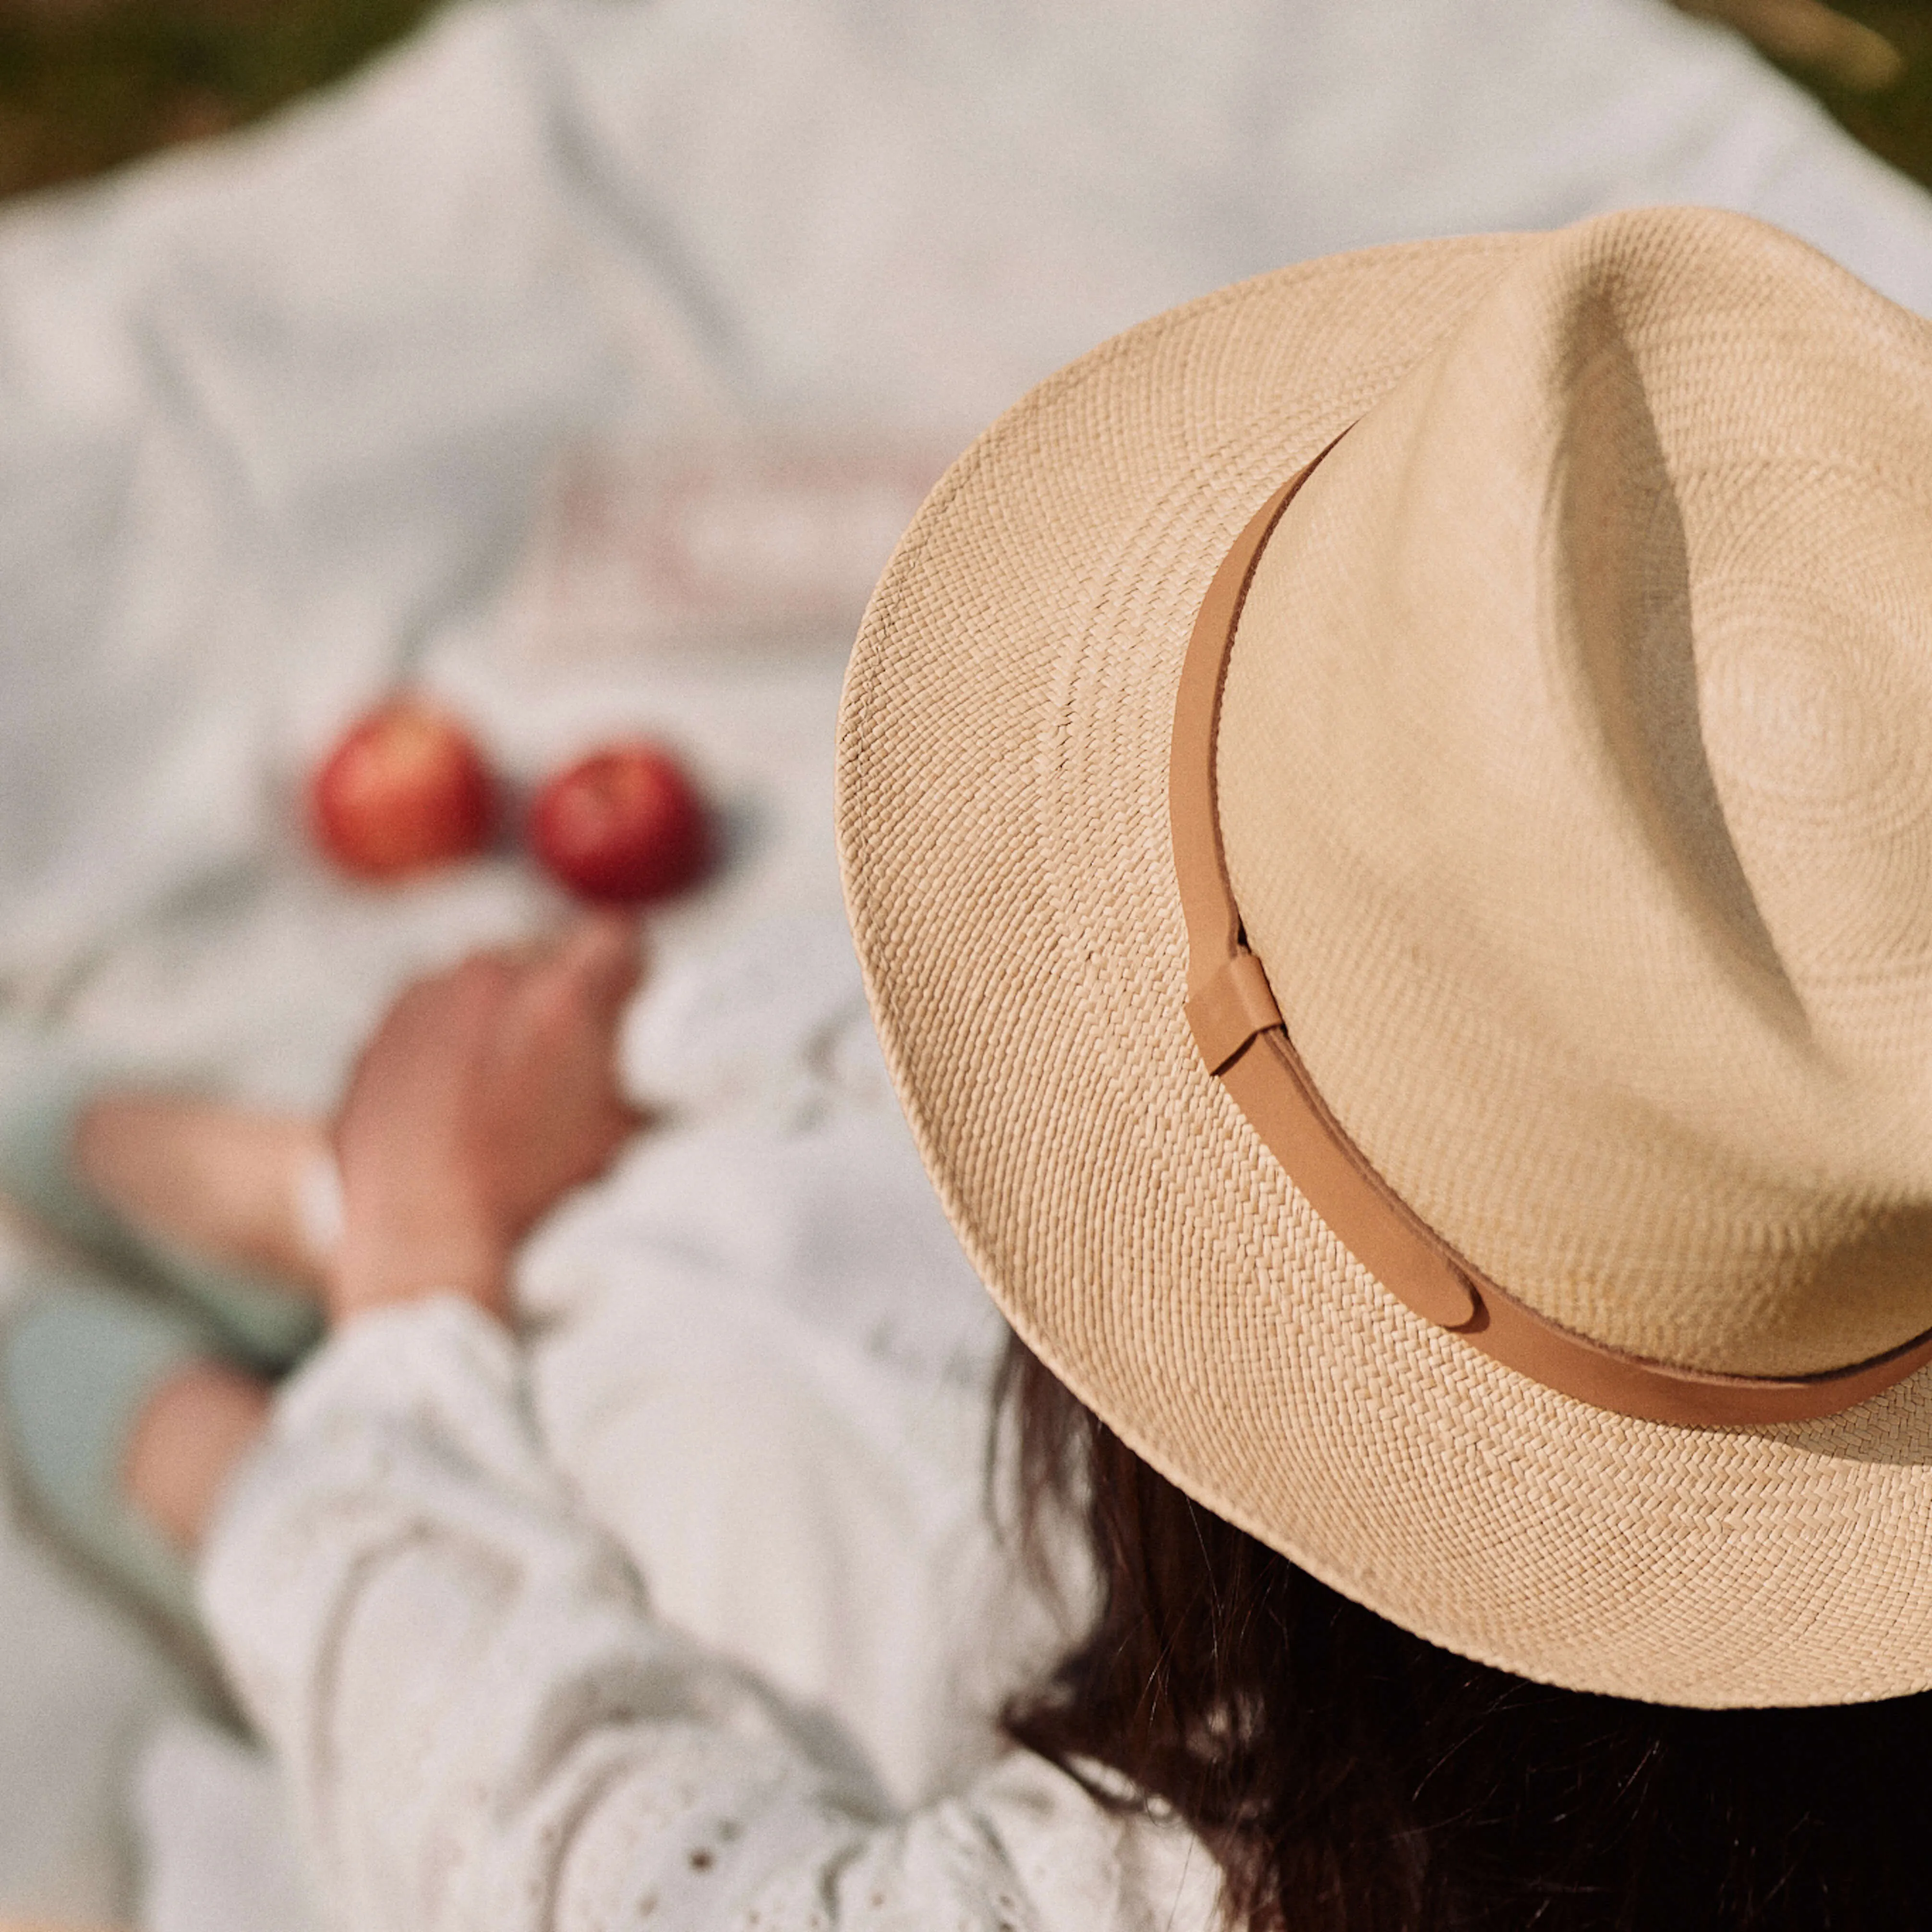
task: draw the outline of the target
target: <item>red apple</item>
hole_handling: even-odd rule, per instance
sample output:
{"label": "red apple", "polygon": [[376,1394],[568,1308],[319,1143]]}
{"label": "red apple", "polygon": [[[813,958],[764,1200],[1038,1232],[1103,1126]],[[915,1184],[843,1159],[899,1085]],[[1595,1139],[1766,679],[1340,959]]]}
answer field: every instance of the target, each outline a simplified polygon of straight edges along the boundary
{"label": "red apple", "polygon": [[594,752],[550,779],[538,794],[530,812],[530,842],[544,865],[560,881],[580,896],[593,900],[634,904],[668,895],[695,880],[710,861],[712,843],[707,816],[697,790],[680,763],[661,746],[640,742],[611,746]]}
{"label": "red apple", "polygon": [[419,700],[404,697],[389,701],[358,721],[340,740],[312,778],[310,794],[311,824],[320,848],[343,869],[364,878],[391,880],[476,853],[489,841],[495,812],[495,784],[474,742],[458,722]]}

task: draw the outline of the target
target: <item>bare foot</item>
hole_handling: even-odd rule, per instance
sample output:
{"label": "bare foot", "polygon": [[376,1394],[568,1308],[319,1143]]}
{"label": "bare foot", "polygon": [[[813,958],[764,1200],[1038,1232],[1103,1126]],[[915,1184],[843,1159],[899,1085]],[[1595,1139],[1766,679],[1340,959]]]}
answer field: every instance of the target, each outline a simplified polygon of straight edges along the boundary
{"label": "bare foot", "polygon": [[75,1158],[81,1174],[100,1198],[140,1228],[205,1259],[240,1266],[320,1294],[331,1256],[318,1252],[307,1228],[300,1200],[305,1177],[329,1158],[329,1141],[322,1123],[304,1117],[265,1114],[184,1096],[132,1093],[104,1096],[86,1108],[77,1131]]}
{"label": "bare foot", "polygon": [[189,1552],[199,1547],[228,1480],[266,1426],[271,1398],[267,1384],[229,1364],[206,1361],[189,1364],[160,1384],[148,1401],[131,1433],[123,1475],[124,1490],[134,1505],[178,1546]]}

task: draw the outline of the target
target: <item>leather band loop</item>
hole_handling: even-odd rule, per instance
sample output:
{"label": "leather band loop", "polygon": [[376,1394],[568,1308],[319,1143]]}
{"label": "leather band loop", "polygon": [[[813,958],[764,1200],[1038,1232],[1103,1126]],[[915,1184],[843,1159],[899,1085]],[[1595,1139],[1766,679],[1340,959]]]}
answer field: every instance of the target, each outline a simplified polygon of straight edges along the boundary
{"label": "leather band loop", "polygon": [[1838,1413],[1880,1394],[1932,1360],[1932,1330],[1880,1356],[1837,1370],[1789,1378],[1722,1375],[1655,1362],[1607,1347],[1549,1320],[1488,1280],[1402,1202],[1330,1112],[1292,1046],[1260,960],[1248,950],[1226,871],[1218,819],[1215,760],[1220,700],[1231,646],[1256,563],[1298,490],[1335,446],[1333,442],[1266,502],[1237,538],[1205,593],[1186,656],[1177,694],[1170,766],[1170,823],[1189,952],[1186,1016],[1208,1071],[1219,1078],[1304,1196],[1355,1258],[1413,1312],[1542,1385],[1604,1409],[1645,1420],[1688,1426],[1759,1426],[1810,1420]]}
{"label": "leather band loop", "polygon": [[1184,1010],[1196,1042],[1210,1070],[1219,1076],[1258,1033],[1282,1026],[1282,1019],[1259,961],[1244,947],[1222,963],[1205,986],[1190,996]]}

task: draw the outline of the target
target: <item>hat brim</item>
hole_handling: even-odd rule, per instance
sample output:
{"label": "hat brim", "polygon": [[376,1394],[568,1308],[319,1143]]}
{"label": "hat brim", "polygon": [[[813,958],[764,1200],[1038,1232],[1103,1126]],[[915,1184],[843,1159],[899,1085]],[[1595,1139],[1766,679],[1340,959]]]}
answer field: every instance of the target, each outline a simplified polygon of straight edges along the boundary
{"label": "hat brim", "polygon": [[904,536],[874,596],[848,674],[838,730],[837,813],[848,908],[886,1056],[928,1169],[968,1252],[1015,1330],[1134,1450],[1188,1493],[1372,1611],[1472,1660],[1575,1689],[1690,1706],[1862,1702],[1932,1686],[1932,1370],[1830,1420],[1746,1430],[1678,1428],[1600,1412],[1539,1386],[1415,1316],[1358,1264],[1310,1209],[1198,1055],[1183,1015],[1186,951],[1169,840],[1166,777],[1176,682],[1197,606],[1216,565],[1259,502],[1429,352],[1534,238],[1492,236],[1380,249],[1281,270],[1158,317],[1103,345],[1027,396],[959,459]]}

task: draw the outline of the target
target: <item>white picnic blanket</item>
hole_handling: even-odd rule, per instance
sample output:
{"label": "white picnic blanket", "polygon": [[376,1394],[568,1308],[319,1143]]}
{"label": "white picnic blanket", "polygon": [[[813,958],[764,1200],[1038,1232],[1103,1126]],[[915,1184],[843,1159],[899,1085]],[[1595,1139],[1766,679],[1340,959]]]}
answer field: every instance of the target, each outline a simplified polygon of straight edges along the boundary
{"label": "white picnic blanket", "polygon": [[[295,811],[302,771],[346,714],[398,675],[416,676],[466,710],[503,765],[527,779],[596,734],[643,728],[678,740],[727,807],[733,862],[717,888],[658,923],[674,962],[764,916],[832,906],[829,736],[843,644],[883,527],[944,453],[1051,368],[1138,316],[1235,278],[1328,250],[1432,233],[1558,224],[1610,206],[1672,199],[1717,202],[1779,220],[1912,306],[1932,310],[1932,208],[1736,42],[1649,0],[1006,0],[968,8],[873,0],[472,0],[354,84],[254,133],[0,216],[0,999],[51,1013],[140,1065],[194,1067],[264,1097],[326,1104],[349,1047],[407,971],[549,915],[555,902],[508,856],[400,894],[354,892],[306,858]],[[0,1546],[0,1909],[101,1918],[131,1910],[131,1764],[170,1712],[139,1783],[152,1932],[286,1924],[262,1768],[191,1727],[175,1688],[134,1635],[14,1537]]]}

